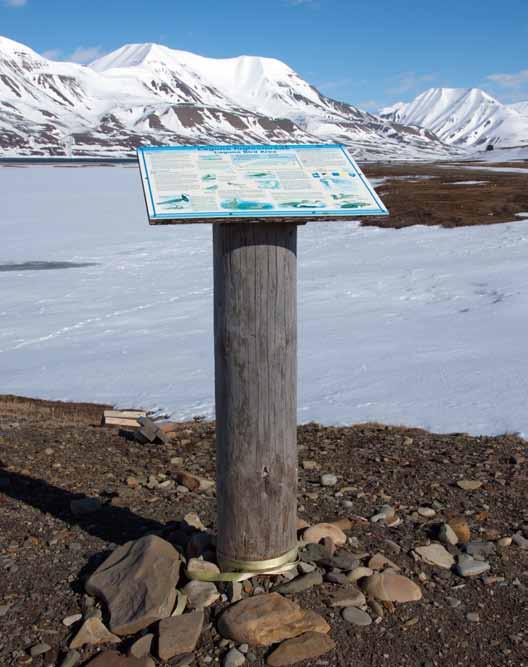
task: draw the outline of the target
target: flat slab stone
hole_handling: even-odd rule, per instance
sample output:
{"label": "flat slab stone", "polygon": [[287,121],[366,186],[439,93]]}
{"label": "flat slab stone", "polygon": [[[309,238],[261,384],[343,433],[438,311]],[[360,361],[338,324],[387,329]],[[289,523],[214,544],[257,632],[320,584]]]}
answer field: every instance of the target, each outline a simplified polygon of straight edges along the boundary
{"label": "flat slab stone", "polygon": [[479,576],[491,569],[488,562],[476,560],[470,556],[462,553],[458,558],[458,562],[456,569],[457,574],[462,577],[470,577]]}
{"label": "flat slab stone", "polygon": [[348,622],[354,625],[364,627],[371,625],[372,619],[369,614],[361,610],[354,607],[348,607],[343,610],[342,615],[343,619]]}
{"label": "flat slab stone", "polygon": [[121,642],[120,638],[109,632],[109,631],[98,617],[94,616],[86,620],[81,627],[70,644],[70,649],[75,649],[80,648],[86,645],[95,646],[112,643],[116,644]]}
{"label": "flat slab stone", "polygon": [[321,585],[323,582],[322,574],[316,570],[307,574],[296,577],[291,581],[281,585],[277,588],[277,592],[287,595],[301,592],[307,590],[316,585]]}
{"label": "flat slab stone", "polygon": [[99,654],[86,665],[86,667],[155,667],[152,659],[148,657],[142,658],[129,657],[121,655],[113,651],[106,651]]}
{"label": "flat slab stone", "polygon": [[180,556],[172,545],[157,536],[148,536],[138,540],[129,542],[118,548],[105,560],[88,580],[85,587],[88,593],[105,601],[110,614],[110,630],[120,636],[133,634],[170,615],[174,607],[180,568]]}
{"label": "flat slab stone", "polygon": [[228,608],[221,616],[218,623],[218,630],[222,636],[240,643],[245,643],[255,646],[266,646],[310,632],[318,632],[326,635],[330,630],[330,626],[321,616],[310,610],[303,610],[300,606],[276,593],[268,593],[245,599]]}
{"label": "flat slab stone", "polygon": [[432,544],[427,546],[417,547],[415,550],[422,559],[428,564],[449,570],[454,565],[455,561],[454,557],[440,544]]}
{"label": "flat slab stone", "polygon": [[163,619],[159,624],[158,655],[161,660],[169,660],[175,656],[192,653],[196,647],[202,630],[204,618],[204,613],[200,610],[174,617]]}
{"label": "flat slab stone", "polygon": [[220,594],[214,583],[195,580],[191,580],[182,590],[183,594],[187,597],[187,602],[189,607],[195,609],[200,609],[211,606],[220,596]]}
{"label": "flat slab stone", "polygon": [[298,637],[284,641],[281,645],[270,654],[267,660],[268,667],[287,667],[301,661],[317,658],[327,653],[335,648],[336,644],[328,635],[315,632],[308,632]]}
{"label": "flat slab stone", "polygon": [[375,574],[365,580],[363,590],[370,596],[379,601],[390,601],[403,603],[417,601],[422,598],[422,592],[418,585],[406,577],[396,574],[387,572],[380,574]]}

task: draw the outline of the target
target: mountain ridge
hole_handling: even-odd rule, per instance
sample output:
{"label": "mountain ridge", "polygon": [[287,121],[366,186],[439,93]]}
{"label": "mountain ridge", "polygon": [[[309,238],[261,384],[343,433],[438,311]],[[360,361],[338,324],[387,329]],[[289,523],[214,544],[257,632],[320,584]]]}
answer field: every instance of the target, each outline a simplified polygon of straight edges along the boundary
{"label": "mountain ridge", "polygon": [[[388,120],[429,129],[447,144],[464,147],[485,147],[489,145],[504,147],[528,145],[528,111],[521,113],[522,104],[516,105],[505,105],[486,92],[478,88],[429,88],[409,103],[399,102],[380,110],[380,116]],[[528,108],[528,103],[523,104]]]}
{"label": "mountain ridge", "polygon": [[0,150],[3,155],[36,155],[117,156],[128,155],[139,145],[218,143],[307,143],[334,142],[347,144],[357,157],[374,159],[447,157],[458,152],[438,139],[432,131],[384,119],[351,105],[325,96],[286,64],[276,59],[254,56],[214,59],[152,43],[125,45],[87,65],[48,60],[25,45],[0,37]]}

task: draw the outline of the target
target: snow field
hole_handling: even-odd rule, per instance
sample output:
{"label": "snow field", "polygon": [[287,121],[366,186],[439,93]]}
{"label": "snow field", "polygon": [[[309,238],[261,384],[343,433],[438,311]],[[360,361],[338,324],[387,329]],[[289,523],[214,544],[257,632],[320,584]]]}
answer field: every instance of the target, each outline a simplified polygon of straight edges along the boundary
{"label": "snow field", "polygon": [[[513,223],[451,230],[421,227],[400,230],[361,228],[356,222],[312,223],[299,230],[299,420],[344,424],[370,420],[426,427],[433,430],[493,434],[508,431],[528,432],[526,331],[528,315],[528,277],[526,270],[528,219]],[[89,263],[93,266],[51,270],[0,271],[0,392],[49,398],[109,402],[120,406],[164,409],[177,418],[213,414],[212,266],[210,225],[148,227],[136,167],[29,167],[25,169],[0,167],[0,195],[2,199],[0,265],[35,261]]]}

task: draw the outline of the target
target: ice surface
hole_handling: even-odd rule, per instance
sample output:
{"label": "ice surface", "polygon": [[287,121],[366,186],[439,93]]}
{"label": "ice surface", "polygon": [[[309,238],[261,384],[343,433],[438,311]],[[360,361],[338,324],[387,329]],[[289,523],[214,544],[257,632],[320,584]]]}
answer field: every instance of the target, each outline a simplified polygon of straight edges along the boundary
{"label": "ice surface", "polygon": [[[0,167],[1,230],[0,265],[21,264],[26,270],[0,272],[0,391],[48,398],[112,402],[122,407],[164,408],[178,418],[213,413],[212,271],[211,230],[207,225],[148,227],[136,167],[32,167],[23,169]],[[528,433],[526,332],[528,315],[528,220],[513,223],[451,230],[421,227],[396,230],[359,227],[356,223],[312,223],[299,230],[299,343],[300,347],[299,420],[315,419],[327,423],[351,423],[368,420],[422,426],[438,431],[464,431],[491,434],[508,431]],[[27,271],[27,262],[94,263],[90,266]]]}

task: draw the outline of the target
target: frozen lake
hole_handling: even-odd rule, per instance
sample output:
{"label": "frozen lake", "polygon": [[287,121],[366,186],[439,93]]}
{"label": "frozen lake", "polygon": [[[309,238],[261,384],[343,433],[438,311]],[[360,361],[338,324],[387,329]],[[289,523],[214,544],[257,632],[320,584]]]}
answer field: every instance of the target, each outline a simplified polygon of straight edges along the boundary
{"label": "frozen lake", "polygon": [[[124,407],[160,408],[179,418],[213,414],[212,265],[210,226],[148,227],[136,167],[0,167],[0,392],[47,398],[107,402]],[[509,224],[450,230],[423,227],[397,231],[360,227],[355,223],[313,223],[299,229],[299,420],[343,424],[369,420],[426,427],[435,431],[467,431],[476,435],[516,431],[528,434],[528,355],[525,348],[528,319],[528,219]]]}

